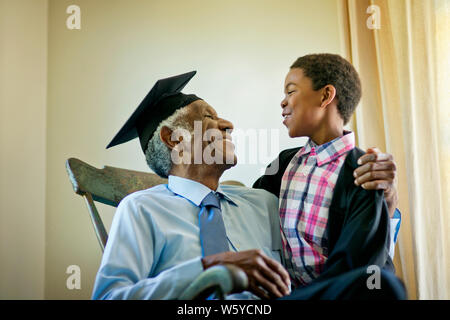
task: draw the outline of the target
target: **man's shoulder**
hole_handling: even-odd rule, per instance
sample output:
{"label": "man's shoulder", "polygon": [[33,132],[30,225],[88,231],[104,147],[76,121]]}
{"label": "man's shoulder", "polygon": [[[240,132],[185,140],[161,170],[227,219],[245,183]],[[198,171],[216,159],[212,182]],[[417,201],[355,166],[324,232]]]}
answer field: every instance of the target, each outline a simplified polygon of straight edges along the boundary
{"label": "man's shoulder", "polygon": [[257,189],[249,187],[244,186],[228,185],[221,185],[221,190],[228,194],[229,193],[234,195],[245,196],[250,196],[259,195],[265,197],[269,196],[269,197],[273,196],[272,194],[262,189]]}
{"label": "man's shoulder", "polygon": [[222,191],[233,200],[237,198],[238,199],[252,203],[261,205],[263,203],[274,203],[272,202],[278,203],[278,198],[271,193],[263,189],[257,189],[248,187],[229,185],[221,185]]}
{"label": "man's shoulder", "polygon": [[141,203],[146,201],[155,199],[159,199],[172,196],[174,194],[167,188],[167,184],[161,184],[147,189],[136,191],[130,194],[123,198],[120,204],[133,203]]}

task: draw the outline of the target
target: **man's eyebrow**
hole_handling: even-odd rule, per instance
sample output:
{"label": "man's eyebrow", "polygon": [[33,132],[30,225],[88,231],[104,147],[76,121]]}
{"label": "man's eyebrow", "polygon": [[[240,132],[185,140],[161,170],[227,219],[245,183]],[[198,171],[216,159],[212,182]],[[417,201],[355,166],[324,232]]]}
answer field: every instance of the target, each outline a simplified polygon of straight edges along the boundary
{"label": "man's eyebrow", "polygon": [[213,116],[217,116],[217,113],[212,111],[211,109],[205,109],[204,112],[204,114],[212,115]]}

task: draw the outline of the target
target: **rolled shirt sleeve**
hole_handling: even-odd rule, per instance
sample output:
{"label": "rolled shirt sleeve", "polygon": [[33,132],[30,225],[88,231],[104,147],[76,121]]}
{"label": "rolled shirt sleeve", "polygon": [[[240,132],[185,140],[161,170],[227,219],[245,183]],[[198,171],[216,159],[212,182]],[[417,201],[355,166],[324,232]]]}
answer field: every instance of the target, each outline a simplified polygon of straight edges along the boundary
{"label": "rolled shirt sleeve", "polygon": [[96,279],[93,292],[92,299],[176,299],[183,291],[203,270],[200,256],[175,265],[155,275],[155,265],[161,257],[164,246],[164,237],[150,215],[140,208],[139,202],[131,201],[124,199],[119,206],[113,220],[108,241]]}

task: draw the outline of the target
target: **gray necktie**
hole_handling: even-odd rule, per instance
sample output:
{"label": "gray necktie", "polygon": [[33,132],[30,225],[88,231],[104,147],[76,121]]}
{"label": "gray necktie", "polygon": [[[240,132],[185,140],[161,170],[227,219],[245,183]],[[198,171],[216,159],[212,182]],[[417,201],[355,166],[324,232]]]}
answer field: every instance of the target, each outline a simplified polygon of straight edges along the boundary
{"label": "gray necktie", "polygon": [[201,209],[199,215],[200,238],[203,256],[206,256],[218,253],[229,251],[226,232],[222,216],[219,198],[211,191],[203,200],[200,205]]}

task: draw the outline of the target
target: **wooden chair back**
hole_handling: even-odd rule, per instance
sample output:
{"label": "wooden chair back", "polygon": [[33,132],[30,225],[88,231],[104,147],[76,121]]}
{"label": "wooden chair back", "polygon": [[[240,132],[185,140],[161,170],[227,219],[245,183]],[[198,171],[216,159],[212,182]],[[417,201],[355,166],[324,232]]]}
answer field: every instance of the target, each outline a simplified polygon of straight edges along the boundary
{"label": "wooden chair back", "polygon": [[[95,201],[115,207],[117,207],[121,200],[128,195],[137,191],[147,189],[154,186],[167,183],[167,179],[162,178],[155,174],[107,166],[101,169],[96,168],[76,158],[71,158],[66,161],[66,168],[75,193],[81,196],[85,199],[93,226],[103,253],[108,238],[108,234],[105,228],[94,202]],[[240,181],[223,181],[221,184],[237,185],[244,186]]]}

